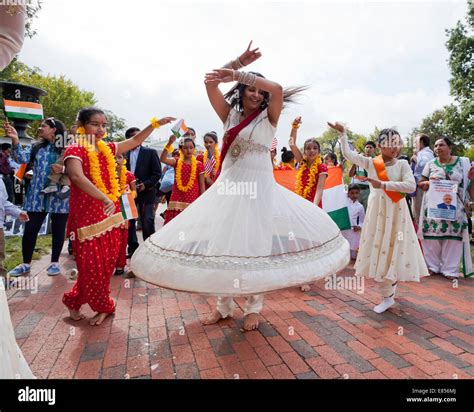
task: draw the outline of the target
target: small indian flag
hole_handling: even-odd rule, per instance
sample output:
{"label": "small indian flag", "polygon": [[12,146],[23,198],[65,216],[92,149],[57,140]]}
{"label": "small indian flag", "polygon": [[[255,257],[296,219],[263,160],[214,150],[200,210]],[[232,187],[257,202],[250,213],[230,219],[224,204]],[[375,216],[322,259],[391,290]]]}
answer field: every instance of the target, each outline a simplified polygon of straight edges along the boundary
{"label": "small indian flag", "polygon": [[346,230],[351,229],[351,225],[349,213],[347,206],[347,195],[344,189],[342,170],[341,167],[328,168],[328,176],[326,180],[323,192],[322,202],[323,210],[325,210],[341,230]]}
{"label": "small indian flag", "polygon": [[173,126],[171,130],[172,132],[176,137],[177,138],[179,138],[188,132],[188,129],[183,119],[181,119]]}
{"label": "small indian flag", "polygon": [[122,215],[125,220],[129,220],[138,218],[138,213],[133,196],[132,192],[127,192],[121,196],[120,201],[121,207],[121,211]]}
{"label": "small indian flag", "polygon": [[20,184],[22,182],[26,171],[27,165],[28,164],[21,164],[19,168],[15,174],[15,178],[19,180]]}
{"label": "small indian flag", "polygon": [[43,120],[43,108],[41,104],[29,102],[8,100],[4,100],[5,113],[6,117],[12,119],[35,120]]}

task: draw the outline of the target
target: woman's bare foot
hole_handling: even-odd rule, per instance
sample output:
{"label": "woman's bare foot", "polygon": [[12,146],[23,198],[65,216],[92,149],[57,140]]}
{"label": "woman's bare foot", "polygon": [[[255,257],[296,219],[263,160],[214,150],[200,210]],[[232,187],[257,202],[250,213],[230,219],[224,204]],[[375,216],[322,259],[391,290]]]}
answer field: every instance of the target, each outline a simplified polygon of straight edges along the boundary
{"label": "woman's bare foot", "polygon": [[79,311],[74,310],[70,309],[69,310],[70,318],[75,321],[79,321],[85,318],[85,315],[84,315]]}
{"label": "woman's bare foot", "polygon": [[244,330],[249,331],[254,330],[258,328],[259,324],[258,314],[254,313],[249,313],[251,314],[246,315],[244,319],[244,324],[243,326]]}
{"label": "woman's bare foot", "polygon": [[203,325],[208,325],[215,324],[221,320],[222,319],[224,319],[222,315],[216,310],[210,314],[203,322],[202,320]]}
{"label": "woman's bare foot", "polygon": [[307,292],[311,290],[311,286],[309,285],[305,285],[301,286],[301,291],[303,292]]}
{"label": "woman's bare foot", "polygon": [[101,323],[111,314],[109,313],[98,313],[89,321],[90,325],[95,326],[101,325]]}

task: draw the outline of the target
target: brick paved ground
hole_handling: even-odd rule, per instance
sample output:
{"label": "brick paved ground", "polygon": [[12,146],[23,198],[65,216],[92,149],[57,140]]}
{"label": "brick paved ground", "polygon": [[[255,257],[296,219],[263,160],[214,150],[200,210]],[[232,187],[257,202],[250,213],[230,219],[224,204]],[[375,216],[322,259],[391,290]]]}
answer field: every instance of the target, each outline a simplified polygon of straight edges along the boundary
{"label": "brick paved ground", "polygon": [[[267,295],[258,331],[242,333],[242,310],[238,308],[233,319],[209,326],[202,326],[200,319],[210,312],[216,299],[163,290],[138,280],[127,280],[115,277],[112,281],[112,296],[118,301],[116,314],[99,327],[89,326],[86,320],[76,323],[68,320],[66,310],[61,302],[62,294],[73,285],[65,275],[50,279],[45,272],[48,261],[47,257],[33,264],[33,272],[40,289],[35,295],[29,291],[9,290],[8,295],[17,340],[34,373],[40,378],[152,378],[175,379],[200,378],[204,379],[239,378],[339,379],[348,378],[364,379],[407,378],[472,378],[474,374],[474,280],[461,279],[456,289],[445,278],[433,277],[423,280],[421,284],[400,284],[397,305],[385,314],[377,315],[371,309],[379,299],[370,280],[365,283],[365,293],[359,294],[354,290],[326,290],[324,281],[316,282],[308,294],[292,288]],[[64,266],[70,269],[75,263],[63,253]],[[351,267],[340,273],[346,278],[354,275]],[[84,311],[89,317],[93,312],[87,306]]]}

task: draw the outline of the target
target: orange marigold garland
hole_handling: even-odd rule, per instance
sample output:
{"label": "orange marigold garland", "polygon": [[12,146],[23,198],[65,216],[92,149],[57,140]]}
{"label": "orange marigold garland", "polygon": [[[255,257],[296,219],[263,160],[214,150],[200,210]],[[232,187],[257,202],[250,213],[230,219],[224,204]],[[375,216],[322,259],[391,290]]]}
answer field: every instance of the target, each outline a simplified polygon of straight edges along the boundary
{"label": "orange marigold garland", "polygon": [[197,172],[197,162],[196,158],[192,155],[191,162],[191,171],[189,179],[186,185],[183,184],[182,175],[182,170],[184,162],[184,157],[181,152],[180,157],[177,162],[176,169],[176,181],[178,189],[183,192],[188,192],[193,187]]}
{"label": "orange marigold garland", "polygon": [[312,190],[316,184],[316,178],[318,174],[318,167],[322,162],[321,158],[322,157],[318,156],[309,169],[309,176],[308,181],[305,187],[303,187],[303,176],[306,169],[308,169],[307,160],[303,160],[299,170],[296,177],[296,193],[301,196],[308,200],[309,200],[309,196]]}
{"label": "orange marigold garland", "polygon": [[[77,142],[78,144],[86,149],[90,166],[90,173],[92,180],[96,187],[110,199],[115,202],[120,198],[123,188],[123,181],[126,185],[126,177],[124,174],[123,166],[120,178],[120,183],[117,175],[116,164],[116,160],[109,146],[101,140],[97,141],[96,146],[99,152],[98,154],[93,144],[88,143],[87,139],[81,137]],[[102,174],[100,168],[99,153],[103,155],[106,161],[106,166],[109,178],[110,191],[107,187],[102,178]]]}

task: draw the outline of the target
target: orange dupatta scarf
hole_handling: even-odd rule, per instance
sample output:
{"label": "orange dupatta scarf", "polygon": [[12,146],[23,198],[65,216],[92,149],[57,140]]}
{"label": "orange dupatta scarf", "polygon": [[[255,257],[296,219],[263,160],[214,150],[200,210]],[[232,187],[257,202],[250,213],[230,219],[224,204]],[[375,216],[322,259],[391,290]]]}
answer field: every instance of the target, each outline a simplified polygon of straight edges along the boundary
{"label": "orange dupatta scarf", "polygon": [[[385,164],[381,154],[373,159],[373,162],[377,175],[381,181],[386,182],[390,181],[387,175],[387,170],[386,172]],[[390,198],[395,204],[402,199],[405,198],[405,194],[403,193],[385,190],[384,191]]]}

